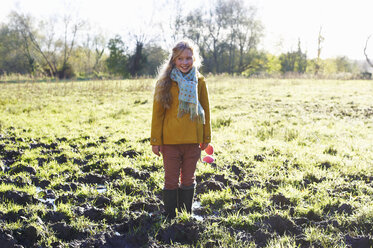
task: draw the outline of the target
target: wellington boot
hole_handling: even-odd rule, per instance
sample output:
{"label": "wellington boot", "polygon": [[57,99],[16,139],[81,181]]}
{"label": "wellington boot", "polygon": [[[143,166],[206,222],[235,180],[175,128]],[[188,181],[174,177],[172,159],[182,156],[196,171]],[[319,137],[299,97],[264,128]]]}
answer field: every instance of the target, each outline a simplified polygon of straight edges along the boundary
{"label": "wellington boot", "polygon": [[178,210],[179,212],[186,209],[187,213],[192,214],[192,207],[195,189],[193,185],[192,187],[188,188],[179,188],[179,199],[178,204],[179,202]]}
{"label": "wellington boot", "polygon": [[169,190],[165,189],[163,191],[163,199],[164,203],[165,215],[168,219],[172,219],[175,218],[176,214],[175,209],[177,208],[178,200],[178,191],[177,189],[173,190]]}

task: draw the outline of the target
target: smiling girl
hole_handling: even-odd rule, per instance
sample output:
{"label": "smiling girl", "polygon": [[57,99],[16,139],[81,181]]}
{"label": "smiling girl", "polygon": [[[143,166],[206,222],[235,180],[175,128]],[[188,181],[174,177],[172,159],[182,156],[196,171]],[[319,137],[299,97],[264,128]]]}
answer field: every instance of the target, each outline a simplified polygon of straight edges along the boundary
{"label": "smiling girl", "polygon": [[209,107],[208,92],[204,77],[198,72],[198,68],[201,64],[201,60],[196,46],[190,41],[179,41],[172,50],[171,56],[162,69],[159,74],[155,90],[153,106],[153,111],[151,131],[151,143],[153,153],[159,156],[162,154],[165,174],[164,180],[163,198],[165,209],[165,213],[168,218],[174,218],[176,214],[175,210],[177,207],[180,212],[183,208],[189,213],[191,213],[194,194],[196,184],[195,179],[196,164],[201,154],[201,150],[205,149],[211,141],[210,111]]}

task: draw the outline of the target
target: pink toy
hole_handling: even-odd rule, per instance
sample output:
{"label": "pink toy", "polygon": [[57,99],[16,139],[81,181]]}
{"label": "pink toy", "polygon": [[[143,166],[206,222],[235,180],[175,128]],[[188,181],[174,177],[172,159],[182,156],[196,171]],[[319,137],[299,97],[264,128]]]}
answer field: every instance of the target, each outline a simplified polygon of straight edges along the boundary
{"label": "pink toy", "polygon": [[214,158],[212,156],[208,155],[203,158],[203,162],[208,163],[213,163],[214,162]]}
{"label": "pink toy", "polygon": [[214,149],[212,145],[210,143],[207,148],[206,147],[205,151],[208,155],[212,155],[214,151]]}

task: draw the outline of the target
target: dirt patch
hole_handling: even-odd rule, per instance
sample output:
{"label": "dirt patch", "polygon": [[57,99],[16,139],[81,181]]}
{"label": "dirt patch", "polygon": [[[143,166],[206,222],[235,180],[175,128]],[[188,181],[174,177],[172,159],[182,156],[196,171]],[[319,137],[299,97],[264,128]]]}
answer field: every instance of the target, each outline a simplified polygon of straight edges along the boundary
{"label": "dirt patch", "polygon": [[280,193],[281,194],[278,194],[272,195],[270,199],[273,203],[274,204],[283,208],[283,207],[287,207],[291,205],[292,205],[290,201],[290,200]]}
{"label": "dirt patch", "polygon": [[83,238],[88,236],[90,232],[86,231],[84,232],[77,230],[64,222],[58,222],[50,225],[51,229],[55,232],[56,237],[65,241],[70,241],[74,239]]}
{"label": "dirt patch", "polygon": [[134,150],[128,150],[126,151],[122,153],[121,152],[121,156],[130,158],[134,158],[140,155],[142,155],[142,153],[140,152],[138,152]]}
{"label": "dirt patch", "polygon": [[300,234],[301,232],[300,230],[292,220],[285,218],[279,215],[273,215],[275,216],[271,216],[264,220],[263,223],[269,226],[271,231],[274,231],[281,235],[286,234],[284,233],[293,234]]}
{"label": "dirt patch", "polygon": [[11,232],[7,232],[3,230],[0,230],[0,247],[5,248],[21,248],[21,246],[16,244],[18,243],[17,242],[11,234]]}
{"label": "dirt patch", "polygon": [[78,178],[77,180],[79,183],[96,184],[103,184],[108,181],[108,177],[105,175],[101,175],[93,173],[89,173],[84,176]]}
{"label": "dirt patch", "polygon": [[160,209],[160,203],[153,202],[149,202],[143,201],[145,202],[139,201],[141,202],[135,202],[131,203],[130,210],[131,211],[141,211],[152,212],[159,211]]}
{"label": "dirt patch", "polygon": [[178,242],[182,244],[188,244],[190,245],[196,243],[204,229],[203,226],[195,222],[188,222],[184,223],[175,223],[165,228],[160,230],[157,239],[168,244],[175,243],[173,242]]}
{"label": "dirt patch", "polygon": [[22,205],[24,206],[28,204],[36,203],[37,201],[34,197],[24,192],[19,191],[11,190],[12,191],[0,192],[0,199],[6,199],[20,205]]}
{"label": "dirt patch", "polygon": [[146,171],[139,171],[135,169],[128,167],[121,169],[127,176],[130,176],[136,179],[145,180],[149,178],[150,177],[150,173]]}
{"label": "dirt patch", "polygon": [[66,215],[67,214],[61,212],[53,211],[49,210],[45,215],[43,219],[47,222],[54,223],[60,222],[64,221],[68,223],[70,219],[70,217]]}
{"label": "dirt patch", "polygon": [[256,154],[258,155],[254,155],[254,160],[259,162],[263,162],[266,158],[267,157],[263,154]]}
{"label": "dirt patch", "polygon": [[353,248],[365,248],[372,247],[373,245],[373,240],[371,237],[367,236],[361,236],[353,237],[349,235],[346,235],[345,237],[346,243],[350,245]]}
{"label": "dirt patch", "polygon": [[14,167],[11,167],[8,173],[11,175],[12,175],[24,172],[27,173],[32,174],[30,175],[35,175],[36,173],[36,172],[35,168],[34,168],[30,166],[22,165],[18,165]]}
{"label": "dirt patch", "polygon": [[84,210],[83,215],[89,219],[93,221],[100,221],[104,219],[105,218],[105,214],[104,210],[99,208],[93,207],[92,207]]}
{"label": "dirt patch", "polygon": [[202,194],[207,192],[211,190],[212,191],[220,191],[224,189],[225,187],[222,182],[217,181],[213,180],[207,180],[209,181],[205,181],[199,184],[197,184],[196,190],[197,194]]}

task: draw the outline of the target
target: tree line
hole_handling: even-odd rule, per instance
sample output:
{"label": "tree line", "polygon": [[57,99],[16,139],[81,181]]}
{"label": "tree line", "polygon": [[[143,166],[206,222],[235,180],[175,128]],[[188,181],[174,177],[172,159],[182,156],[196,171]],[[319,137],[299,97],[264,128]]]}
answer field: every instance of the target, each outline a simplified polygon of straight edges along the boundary
{"label": "tree line", "polygon": [[[167,58],[168,52],[160,40],[143,33],[124,36],[116,35],[108,39],[102,33],[85,31],[87,23],[69,16],[47,20],[36,20],[33,16],[13,12],[8,16],[8,21],[0,25],[0,74],[10,74],[14,73],[35,76],[45,76],[55,78],[87,78],[118,77],[124,78],[156,75],[157,69]],[[185,37],[192,40],[198,45],[203,61],[202,73],[241,75],[251,76],[293,73],[302,74],[306,73],[313,74],[359,73],[361,69],[360,65],[346,57],[340,57],[322,60],[320,56],[323,39],[320,28],[318,40],[318,57],[314,59],[309,59],[304,51],[300,39],[297,49],[276,56],[259,48],[263,38],[264,27],[257,15],[257,9],[253,6],[246,6],[242,0],[215,0],[212,7],[195,9],[184,15],[180,4],[176,4],[174,10],[176,14],[170,22],[172,32],[169,36],[173,42]]]}

